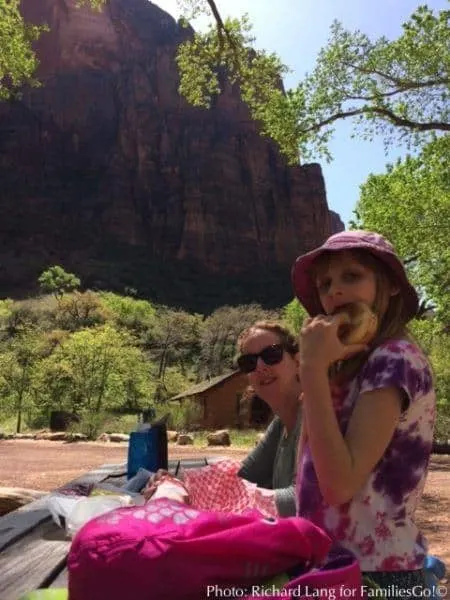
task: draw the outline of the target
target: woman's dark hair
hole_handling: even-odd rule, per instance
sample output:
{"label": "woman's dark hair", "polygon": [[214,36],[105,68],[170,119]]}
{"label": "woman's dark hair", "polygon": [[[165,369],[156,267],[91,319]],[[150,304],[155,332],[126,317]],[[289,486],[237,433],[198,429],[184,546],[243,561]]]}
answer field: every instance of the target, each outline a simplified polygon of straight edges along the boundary
{"label": "woman's dark hair", "polygon": [[241,332],[237,340],[237,348],[238,352],[242,352],[242,347],[245,342],[255,330],[262,330],[274,333],[279,339],[280,343],[289,354],[294,355],[298,352],[298,343],[296,338],[288,328],[275,321],[261,320],[255,323]]}

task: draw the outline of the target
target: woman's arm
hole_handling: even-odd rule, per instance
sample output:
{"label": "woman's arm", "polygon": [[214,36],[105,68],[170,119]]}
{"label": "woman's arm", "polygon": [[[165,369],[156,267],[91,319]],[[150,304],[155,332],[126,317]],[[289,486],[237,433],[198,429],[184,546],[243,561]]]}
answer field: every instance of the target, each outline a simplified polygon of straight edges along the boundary
{"label": "woman's arm", "polygon": [[283,517],[295,516],[296,512],[295,489],[295,481],[291,486],[284,488],[279,488],[275,490],[275,501],[277,509],[278,514]]}
{"label": "woman's arm", "polygon": [[282,424],[279,418],[275,417],[272,421],[267,429],[265,436],[242,462],[242,466],[238,473],[239,476],[261,487],[271,488],[274,464],[276,454],[282,431]]}

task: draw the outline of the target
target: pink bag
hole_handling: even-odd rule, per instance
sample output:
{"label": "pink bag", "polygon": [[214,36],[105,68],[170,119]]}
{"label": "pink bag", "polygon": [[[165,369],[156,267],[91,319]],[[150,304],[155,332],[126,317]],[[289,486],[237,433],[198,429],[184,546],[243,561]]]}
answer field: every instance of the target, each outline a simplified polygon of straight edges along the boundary
{"label": "pink bag", "polygon": [[[306,520],[293,517],[271,521],[256,515],[239,515],[201,511],[167,499],[160,499],[140,507],[127,507],[114,510],[91,521],[82,528],[73,541],[68,560],[70,600],[198,600],[223,597],[223,590],[237,589],[239,597],[252,596],[252,587],[297,565],[307,568],[322,563],[329,550],[331,542],[324,532]],[[341,573],[341,581],[352,581],[360,573],[355,563],[350,574]]]}
{"label": "pink bag", "polygon": [[360,568],[354,556],[344,554],[339,557],[328,561],[327,564],[318,569],[313,569],[293,579],[283,587],[281,591],[270,588],[263,593],[261,591],[261,586],[254,586],[251,593],[245,600],[264,597],[265,600],[275,600],[281,597],[290,598],[301,598],[305,600],[311,600],[315,598],[325,598],[329,600],[360,600],[364,599]]}

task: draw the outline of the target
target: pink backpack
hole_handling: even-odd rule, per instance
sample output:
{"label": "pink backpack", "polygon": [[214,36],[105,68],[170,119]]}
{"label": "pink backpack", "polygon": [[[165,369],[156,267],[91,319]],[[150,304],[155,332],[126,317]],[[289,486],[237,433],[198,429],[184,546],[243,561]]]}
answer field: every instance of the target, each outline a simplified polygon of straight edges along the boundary
{"label": "pink backpack", "polygon": [[[359,599],[360,573],[356,562],[351,560],[335,568],[310,571],[311,567],[321,565],[329,552],[331,541],[323,531],[304,519],[293,517],[271,521],[254,512],[242,515],[197,510],[186,505],[165,499],[160,499],[142,506],[119,508],[94,519],[85,525],[74,538],[68,560],[70,600],[181,600],[203,600],[223,597],[223,590],[234,590],[237,597],[253,597],[262,596],[251,586],[258,586],[269,578],[299,566],[306,573],[285,586],[313,585],[317,587],[334,586],[338,592],[351,587],[356,589],[352,596],[341,595],[346,598]],[[271,596],[266,592],[263,598],[280,597],[280,592]],[[292,592],[290,597],[302,597]],[[337,592],[336,600],[341,597]]]}

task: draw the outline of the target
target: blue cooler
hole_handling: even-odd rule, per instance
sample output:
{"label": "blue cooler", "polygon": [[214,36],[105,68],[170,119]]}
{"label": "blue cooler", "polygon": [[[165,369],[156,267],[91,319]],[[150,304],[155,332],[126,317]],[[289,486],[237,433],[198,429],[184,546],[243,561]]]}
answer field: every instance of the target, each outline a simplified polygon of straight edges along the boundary
{"label": "blue cooler", "polygon": [[438,558],[432,555],[427,555],[424,562],[425,577],[428,589],[430,590],[430,594],[427,596],[433,600],[440,600],[444,597],[439,592],[438,588],[440,580],[444,579],[446,572],[445,564]]}
{"label": "blue cooler", "polygon": [[167,430],[165,424],[158,424],[141,431],[131,432],[129,441],[128,452],[127,479],[130,479],[135,476],[140,468],[146,469],[148,471],[155,472],[159,469],[168,469],[168,451]]}

